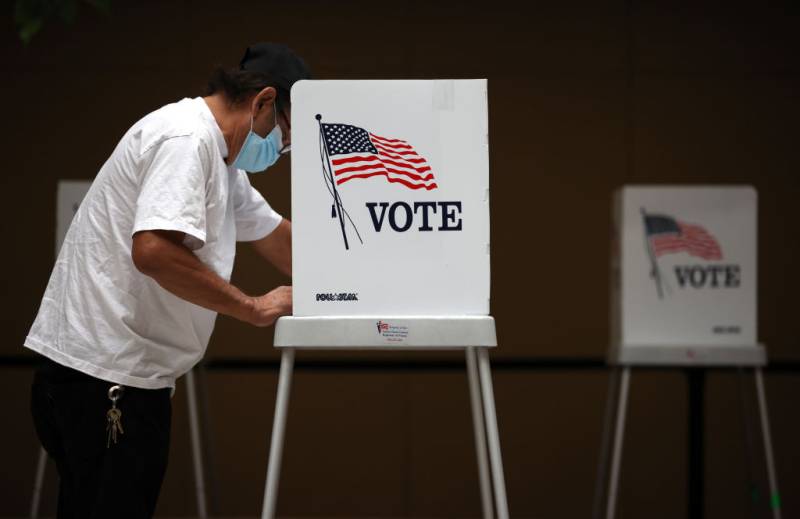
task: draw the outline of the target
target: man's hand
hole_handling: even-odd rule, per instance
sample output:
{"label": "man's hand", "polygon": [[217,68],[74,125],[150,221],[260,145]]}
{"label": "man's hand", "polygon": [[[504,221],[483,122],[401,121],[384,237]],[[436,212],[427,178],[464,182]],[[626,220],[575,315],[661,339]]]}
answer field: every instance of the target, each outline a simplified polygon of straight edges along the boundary
{"label": "man's hand", "polygon": [[292,286],[281,286],[262,296],[253,298],[252,317],[249,323],[256,326],[263,327],[270,326],[276,321],[278,317],[292,314]]}

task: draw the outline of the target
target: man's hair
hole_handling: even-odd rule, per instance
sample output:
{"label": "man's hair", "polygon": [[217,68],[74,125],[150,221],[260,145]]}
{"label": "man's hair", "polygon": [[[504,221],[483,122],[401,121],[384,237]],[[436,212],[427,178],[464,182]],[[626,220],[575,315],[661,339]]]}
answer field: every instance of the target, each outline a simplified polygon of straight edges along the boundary
{"label": "man's hair", "polygon": [[278,86],[274,80],[266,74],[234,68],[217,67],[212,74],[208,82],[205,94],[207,96],[222,93],[232,105],[238,105],[246,101],[253,95],[268,87],[274,87],[277,93],[276,103],[278,111],[282,111],[289,103],[289,92]]}

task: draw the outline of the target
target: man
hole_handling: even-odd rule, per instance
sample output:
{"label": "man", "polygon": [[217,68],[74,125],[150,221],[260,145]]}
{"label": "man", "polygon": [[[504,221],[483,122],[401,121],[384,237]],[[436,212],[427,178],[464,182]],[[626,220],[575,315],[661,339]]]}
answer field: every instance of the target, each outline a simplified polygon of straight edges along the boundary
{"label": "man", "polygon": [[43,365],[35,374],[32,390],[32,413],[39,438],[57,466],[60,478],[58,518],[149,518],[153,514],[166,467],[170,426],[170,397],[177,378],[191,369],[203,356],[218,312],[256,326],[269,326],[280,316],[292,313],[291,287],[279,287],[260,297],[250,297],[229,283],[237,241],[249,241],[263,257],[286,275],[291,275],[291,223],[276,213],[250,184],[246,172],[264,171],[289,149],[291,140],[289,90],[294,82],[311,76],[304,62],[283,45],[263,43],[248,47],[238,69],[217,69],[209,84],[207,96],[170,104],[144,117],[127,132],[100,171],[75,216],[58,257],[37,316],[24,345],[44,356]]}

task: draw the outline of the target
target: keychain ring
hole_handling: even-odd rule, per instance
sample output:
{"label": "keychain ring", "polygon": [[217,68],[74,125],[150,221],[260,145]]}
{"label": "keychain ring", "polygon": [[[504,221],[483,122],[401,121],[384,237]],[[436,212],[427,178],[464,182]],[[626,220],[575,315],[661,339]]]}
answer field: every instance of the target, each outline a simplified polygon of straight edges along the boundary
{"label": "keychain ring", "polygon": [[113,401],[115,401],[119,399],[124,391],[124,386],[118,385],[113,385],[108,391],[108,398]]}

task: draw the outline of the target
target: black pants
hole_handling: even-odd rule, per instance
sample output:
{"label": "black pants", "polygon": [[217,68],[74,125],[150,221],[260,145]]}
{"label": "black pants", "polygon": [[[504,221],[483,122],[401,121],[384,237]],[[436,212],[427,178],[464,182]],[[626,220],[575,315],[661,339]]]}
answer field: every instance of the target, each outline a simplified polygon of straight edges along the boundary
{"label": "black pants", "polygon": [[152,518],[167,465],[171,420],[170,389],[150,390],[126,387],[116,406],[122,411],[121,421],[124,431],[107,449],[107,412],[111,406],[107,393],[112,384],[45,359],[35,374],[31,394],[31,408],[36,431],[43,446],[56,463],[60,479],[57,519],[137,519]]}

